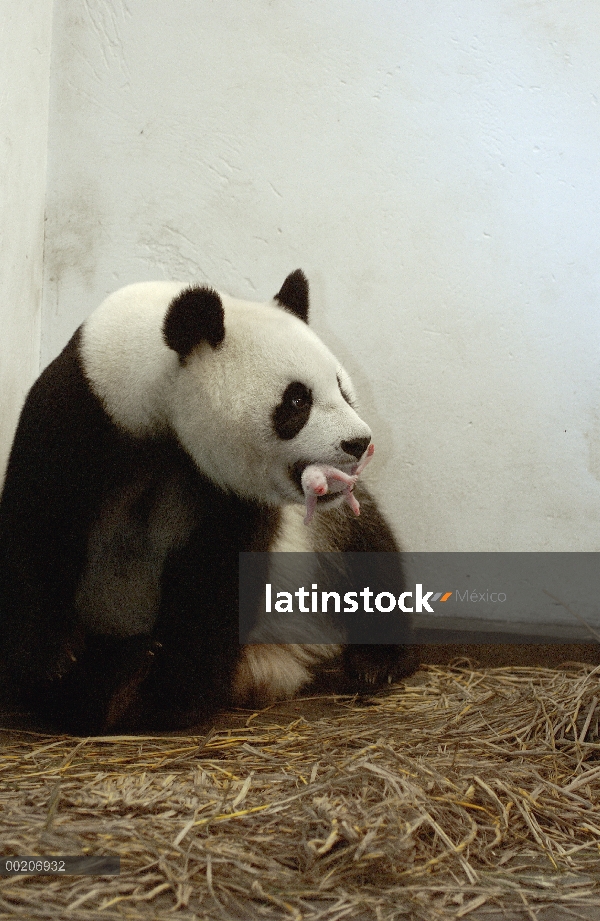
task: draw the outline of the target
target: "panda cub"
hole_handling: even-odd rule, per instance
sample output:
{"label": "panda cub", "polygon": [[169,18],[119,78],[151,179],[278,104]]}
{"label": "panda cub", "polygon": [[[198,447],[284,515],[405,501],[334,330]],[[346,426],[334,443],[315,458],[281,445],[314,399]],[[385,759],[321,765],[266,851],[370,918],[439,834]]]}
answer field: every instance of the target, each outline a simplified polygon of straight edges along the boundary
{"label": "panda cub", "polygon": [[112,294],[78,329],[60,356],[43,372],[28,394],[12,447],[0,507],[0,646],[8,679],[17,701],[58,729],[82,733],[181,728],[204,720],[218,708],[287,698],[318,682],[346,691],[372,690],[409,672],[410,658],[404,646],[347,642],[341,629],[324,630],[318,642],[282,642],[275,624],[257,615],[249,645],[239,644],[238,569],[239,551],[359,551],[397,551],[392,533],[367,491],[357,485],[362,515],[355,518],[339,491],[313,498],[318,510],[309,526],[304,525],[302,475],[309,465],[322,464],[350,473],[369,446],[372,432],[354,409],[355,399],[349,376],[308,325],[309,295],[306,277],[299,269],[288,277],[275,298],[263,304],[239,301],[206,287],[164,282],[134,284]]}

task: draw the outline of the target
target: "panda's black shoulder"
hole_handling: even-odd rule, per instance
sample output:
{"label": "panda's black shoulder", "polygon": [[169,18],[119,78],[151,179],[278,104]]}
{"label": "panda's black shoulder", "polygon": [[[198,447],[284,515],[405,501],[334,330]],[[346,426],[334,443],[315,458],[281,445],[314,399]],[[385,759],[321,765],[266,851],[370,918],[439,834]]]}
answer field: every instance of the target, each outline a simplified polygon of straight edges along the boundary
{"label": "panda's black shoulder", "polygon": [[68,431],[74,440],[82,440],[91,430],[111,423],[84,373],[81,355],[81,338],[82,328],[80,327],[60,354],[43,371],[30,389],[20,417],[15,446],[21,437],[35,436],[34,441],[42,451],[52,436]]}
{"label": "panda's black shoulder", "polygon": [[[35,499],[59,491],[65,498],[71,491],[71,487],[81,487],[87,466],[97,455],[102,436],[113,427],[100,402],[94,394],[84,374],[80,354],[81,327],[75,333],[60,355],[44,370],[30,389],[21,413],[9,459],[2,496],[2,515],[0,521],[9,519],[14,506],[33,505]],[[73,484],[71,478],[77,470],[77,475]]]}

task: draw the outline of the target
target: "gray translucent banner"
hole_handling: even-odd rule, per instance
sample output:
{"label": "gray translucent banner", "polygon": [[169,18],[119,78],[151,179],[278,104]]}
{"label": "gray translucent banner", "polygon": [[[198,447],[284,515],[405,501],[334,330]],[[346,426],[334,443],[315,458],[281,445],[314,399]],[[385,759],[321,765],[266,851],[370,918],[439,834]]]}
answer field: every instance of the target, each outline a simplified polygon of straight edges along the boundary
{"label": "gray translucent banner", "polygon": [[468,636],[468,642],[592,642],[600,640],[600,553],[240,553],[240,643],[417,643],[462,642]]}

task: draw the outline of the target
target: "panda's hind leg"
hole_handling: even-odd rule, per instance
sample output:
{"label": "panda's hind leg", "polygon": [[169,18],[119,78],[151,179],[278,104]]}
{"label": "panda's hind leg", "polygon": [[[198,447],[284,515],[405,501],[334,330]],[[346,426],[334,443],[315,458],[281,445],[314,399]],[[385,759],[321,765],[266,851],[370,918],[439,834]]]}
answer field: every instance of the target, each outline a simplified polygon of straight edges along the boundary
{"label": "panda's hind leg", "polygon": [[102,637],[88,634],[78,648],[76,657],[72,652],[69,656],[69,667],[38,680],[25,683],[21,689],[20,700],[49,728],[78,735],[93,735],[114,731],[122,725],[129,725],[137,704],[137,690],[147,676],[152,664],[151,642],[149,636],[121,637]]}

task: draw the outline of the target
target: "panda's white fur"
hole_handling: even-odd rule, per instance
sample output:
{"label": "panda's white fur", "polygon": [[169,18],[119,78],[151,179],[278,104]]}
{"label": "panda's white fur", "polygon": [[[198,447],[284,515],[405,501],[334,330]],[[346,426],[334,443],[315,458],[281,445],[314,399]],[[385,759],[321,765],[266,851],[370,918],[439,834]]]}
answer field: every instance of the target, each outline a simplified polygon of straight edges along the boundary
{"label": "panda's white fur", "polygon": [[159,433],[168,427],[166,395],[178,369],[178,357],[164,342],[162,326],[168,305],[186,286],[179,283],[162,281],[133,284],[120,289],[106,298],[84,323],[81,338],[81,354],[86,375],[94,391],[100,398],[113,421],[127,431],[140,436],[150,433]]}
{"label": "panda's white fur", "polygon": [[[293,696],[313,679],[318,664],[332,661],[359,682],[383,681],[406,670],[399,647],[344,647],[343,630],[327,621],[298,624],[296,635],[282,634],[277,620],[258,619],[247,647],[237,648],[237,558],[240,550],[272,550],[270,578],[275,585],[286,568],[286,553],[302,551],[396,550],[393,535],[368,494],[363,490],[361,519],[352,518],[340,495],[323,497],[311,528],[305,527],[301,473],[308,464],[327,464],[349,472],[372,438],[370,429],[357,413],[350,378],[333,355],[307,325],[308,285],[300,270],[290,275],[275,298],[264,303],[244,302],[209,289],[168,282],[133,284],[110,295],[79,329],[61,355],[44,372],[29,393],[15,438],[0,506],[0,642],[8,672],[25,701],[64,728],[89,731],[153,724],[154,709],[162,707],[159,726],[186,725],[220,705]],[[286,395],[291,386],[310,396],[300,423],[286,429]]]}

